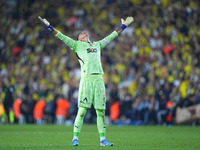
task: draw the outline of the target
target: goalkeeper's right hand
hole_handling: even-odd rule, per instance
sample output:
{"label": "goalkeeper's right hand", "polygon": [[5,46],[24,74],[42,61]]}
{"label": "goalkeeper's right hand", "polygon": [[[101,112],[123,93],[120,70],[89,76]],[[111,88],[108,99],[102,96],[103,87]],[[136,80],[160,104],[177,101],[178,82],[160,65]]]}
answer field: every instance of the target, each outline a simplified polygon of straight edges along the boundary
{"label": "goalkeeper's right hand", "polygon": [[50,31],[53,31],[54,30],[54,26],[53,28],[50,24],[45,18],[43,20],[39,15],[38,18]]}

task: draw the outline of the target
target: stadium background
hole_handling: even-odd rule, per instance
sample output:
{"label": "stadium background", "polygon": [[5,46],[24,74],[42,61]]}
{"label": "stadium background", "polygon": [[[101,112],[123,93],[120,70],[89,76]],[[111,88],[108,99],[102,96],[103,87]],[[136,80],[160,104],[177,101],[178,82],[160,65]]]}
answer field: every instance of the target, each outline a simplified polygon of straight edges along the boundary
{"label": "stadium background", "polygon": [[[67,112],[64,117],[68,119],[68,124],[72,124],[77,111],[77,96],[80,77],[80,67],[75,54],[66,46],[41,25],[37,18],[38,16],[45,17],[52,25],[65,34],[76,40],[78,33],[84,30],[88,31],[92,40],[100,40],[120,26],[120,18],[124,18],[132,15],[135,19],[134,23],[112,42],[102,52],[102,62],[105,74],[104,77],[107,93],[107,108],[106,112],[108,124],[110,119],[115,124],[174,124],[174,119],[177,107],[186,107],[200,103],[200,47],[199,43],[200,35],[199,24],[200,18],[199,1],[195,0],[184,0],[180,1],[172,0],[147,0],[143,1],[133,0],[101,0],[103,1],[91,0],[86,2],[81,0],[74,1],[50,0],[46,1],[22,0],[2,0],[0,3],[0,24],[1,28],[0,33],[0,101],[4,105],[7,112],[12,112],[14,102],[19,98],[21,102],[19,116],[15,120],[16,123],[20,118],[20,114],[24,116],[24,120],[28,123],[35,123],[34,116],[34,110],[35,104],[39,101],[44,101],[46,107],[41,107],[44,109],[44,122],[49,123],[53,123],[56,112],[58,100],[63,99],[68,102],[64,108]],[[94,109],[90,109],[85,118],[85,123],[95,123],[95,114]],[[1,123],[12,123],[14,119],[5,119],[5,113],[1,113]],[[12,118],[12,113],[8,113],[8,117]],[[43,113],[40,109],[38,113]]]}

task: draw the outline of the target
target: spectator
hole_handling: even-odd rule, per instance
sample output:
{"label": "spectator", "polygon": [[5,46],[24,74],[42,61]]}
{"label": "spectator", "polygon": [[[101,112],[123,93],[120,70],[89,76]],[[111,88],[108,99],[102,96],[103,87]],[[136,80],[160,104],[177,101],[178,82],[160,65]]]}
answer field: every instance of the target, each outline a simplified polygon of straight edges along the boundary
{"label": "spectator", "polygon": [[37,101],[34,108],[33,113],[33,117],[35,121],[36,119],[36,123],[39,125],[42,125],[43,123],[44,108],[46,104],[46,101],[45,103],[44,98],[41,98],[41,100]]}
{"label": "spectator", "polygon": [[61,97],[59,97],[56,102],[57,104],[55,115],[56,117],[56,122],[59,126],[60,125],[64,124],[65,120],[65,119],[69,117],[69,112],[68,112],[70,107],[70,103],[65,99]]}
{"label": "spectator", "polygon": [[3,83],[2,91],[4,95],[4,99],[3,103],[6,115],[5,116],[5,123],[14,123],[14,119],[13,104],[14,100],[13,99],[14,88],[10,83],[9,79],[5,78],[5,79]]}
{"label": "spectator", "polygon": [[34,105],[35,107],[35,102],[31,97],[30,95],[25,95],[22,102],[20,106],[20,112],[24,115],[25,119],[25,123],[34,123],[33,113]]}

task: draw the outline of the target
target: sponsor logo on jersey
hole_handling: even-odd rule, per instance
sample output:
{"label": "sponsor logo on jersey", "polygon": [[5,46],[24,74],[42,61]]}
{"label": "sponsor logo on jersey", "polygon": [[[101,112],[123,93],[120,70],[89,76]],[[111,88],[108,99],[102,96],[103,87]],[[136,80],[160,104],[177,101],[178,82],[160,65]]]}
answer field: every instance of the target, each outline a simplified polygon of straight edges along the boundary
{"label": "sponsor logo on jersey", "polygon": [[88,101],[86,97],[84,99],[79,102],[85,104],[88,103]]}
{"label": "sponsor logo on jersey", "polygon": [[88,48],[87,51],[87,53],[97,53],[97,49],[95,48]]}

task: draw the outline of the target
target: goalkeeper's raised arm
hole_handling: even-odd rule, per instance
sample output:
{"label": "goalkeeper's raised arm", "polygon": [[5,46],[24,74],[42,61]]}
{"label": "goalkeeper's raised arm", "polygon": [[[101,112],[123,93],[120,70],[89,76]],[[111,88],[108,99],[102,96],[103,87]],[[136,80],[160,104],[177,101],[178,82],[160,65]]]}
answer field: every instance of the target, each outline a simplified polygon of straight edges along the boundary
{"label": "goalkeeper's raised arm", "polygon": [[45,18],[43,20],[39,15],[38,18],[40,21],[42,23],[46,26],[49,31],[50,31],[55,35],[59,32],[52,26],[50,24]]}
{"label": "goalkeeper's raised arm", "polygon": [[100,43],[101,50],[103,48],[107,45],[116,37],[128,26],[134,21],[133,17],[127,17],[126,20],[121,19],[121,23],[122,23],[121,27],[117,29],[117,30],[112,32],[110,35],[106,36],[103,40],[99,41]]}
{"label": "goalkeeper's raised arm", "polygon": [[[83,32],[79,33],[77,40],[77,41],[74,40],[71,38],[63,34],[59,31],[57,30],[52,26],[51,26],[49,22],[44,18],[43,19],[39,16],[38,18],[47,28],[50,31],[61,40],[73,50],[76,51],[77,43],[78,40],[79,41],[84,42],[90,42],[89,35],[87,32]],[[117,30],[112,32],[110,35],[106,36],[103,40],[99,41],[101,50],[102,49],[107,45],[116,37],[134,21],[133,17],[128,17],[124,20],[125,19],[121,19],[121,21],[122,25]]]}
{"label": "goalkeeper's raised arm", "polygon": [[[121,22],[122,24],[120,28],[115,31],[119,34],[120,33],[135,20],[134,19],[133,17],[128,17],[124,20],[125,19],[121,19]],[[38,18],[48,29],[50,31],[55,35],[59,32],[52,26],[51,26],[49,22],[44,18],[43,19],[39,16]]]}
{"label": "goalkeeper's raised arm", "polygon": [[73,50],[75,50],[76,45],[76,41],[67,36],[62,34],[61,32],[57,30],[52,26],[50,24],[45,18],[43,20],[39,15],[38,19],[46,26],[49,31],[50,31],[61,40]]}

